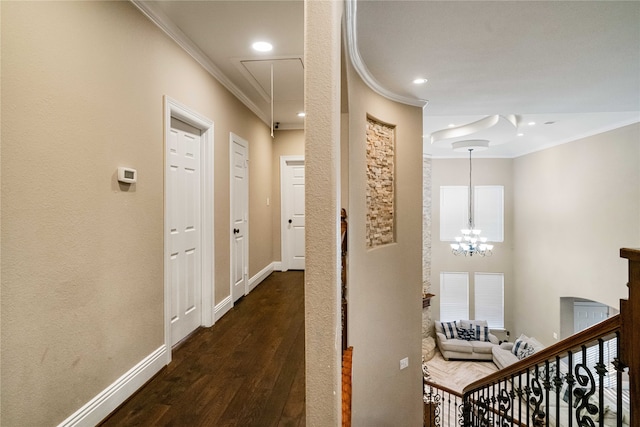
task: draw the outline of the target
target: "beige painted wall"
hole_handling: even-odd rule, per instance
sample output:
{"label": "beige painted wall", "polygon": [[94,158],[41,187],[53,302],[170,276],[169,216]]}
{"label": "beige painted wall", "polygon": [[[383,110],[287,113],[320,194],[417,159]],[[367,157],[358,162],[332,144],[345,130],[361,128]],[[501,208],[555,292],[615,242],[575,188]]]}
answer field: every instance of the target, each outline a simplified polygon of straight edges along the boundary
{"label": "beige painted wall", "polygon": [[[354,346],[353,365],[353,426],[422,426],[421,361],[422,218],[422,112],[420,108],[398,104],[383,98],[364,85],[351,67],[348,72],[349,108],[349,265],[348,277],[349,299],[349,345]],[[396,228],[396,242],[368,251],[365,244],[366,191],[366,114],[396,126],[395,200]],[[407,356],[409,360],[409,367],[400,371],[399,362]]]}
{"label": "beige painted wall", "polygon": [[[51,425],[63,420],[163,343],[163,98],[165,94],[215,122],[215,303],[222,301],[229,293],[229,132],[234,132],[250,142],[250,239],[250,274],[254,274],[273,260],[271,209],[260,203],[271,191],[271,139],[266,126],[128,2],[2,2],[2,242],[2,425]],[[140,181],[127,192],[115,183],[116,167],[125,165],[137,168]]]}
{"label": "beige painted wall", "polygon": [[275,132],[275,137],[273,143],[273,159],[271,167],[273,172],[271,197],[271,204],[273,213],[272,222],[273,237],[272,242],[273,261],[281,261],[281,195],[280,156],[286,156],[297,155],[304,156],[304,130],[279,130]]}
{"label": "beige painted wall", "polygon": [[620,247],[640,247],[640,124],[629,126],[514,159],[514,232],[516,244],[514,254],[515,292],[513,297],[514,327],[516,332],[535,336],[546,345],[554,343],[553,332],[560,332],[560,297],[580,297],[596,301],[619,309],[619,298],[627,298],[627,261],[619,258]]}
{"label": "beige painted wall", "polygon": [[[513,159],[489,159],[472,157],[473,166],[472,181],[473,186],[488,185],[504,185],[504,243],[494,242],[494,248],[492,257],[472,257],[456,256],[451,253],[450,242],[440,241],[440,187],[452,185],[469,186],[469,159],[432,159],[432,246],[432,267],[431,274],[432,292],[437,295],[432,299],[431,312],[433,320],[440,320],[440,272],[469,272],[469,292],[470,317],[474,318],[474,272],[504,273],[505,295],[505,326],[508,331],[512,324],[512,314],[510,301],[513,291],[512,249],[514,244],[513,229]],[[495,331],[496,335],[502,337],[501,333]]]}

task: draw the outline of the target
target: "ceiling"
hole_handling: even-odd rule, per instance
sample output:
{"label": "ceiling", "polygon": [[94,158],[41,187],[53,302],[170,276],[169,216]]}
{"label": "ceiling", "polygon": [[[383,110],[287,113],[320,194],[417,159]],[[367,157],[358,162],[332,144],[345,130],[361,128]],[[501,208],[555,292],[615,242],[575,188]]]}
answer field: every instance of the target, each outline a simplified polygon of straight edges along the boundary
{"label": "ceiling", "polygon": [[[514,157],[640,121],[640,1],[395,1],[360,1],[345,2],[348,50],[357,71],[374,90],[399,101],[424,107],[424,151],[434,157],[466,156],[452,150],[451,143],[458,139],[481,139],[489,141],[489,149],[477,154],[481,157]],[[189,52],[262,119],[269,124],[271,120],[271,65],[274,71],[274,102],[273,119],[281,129],[303,128],[304,121],[296,115],[303,109],[303,1],[139,1],[135,4]],[[268,40],[275,46],[272,52],[259,54],[250,48],[256,40]],[[418,76],[429,80],[420,85],[412,83]]]}

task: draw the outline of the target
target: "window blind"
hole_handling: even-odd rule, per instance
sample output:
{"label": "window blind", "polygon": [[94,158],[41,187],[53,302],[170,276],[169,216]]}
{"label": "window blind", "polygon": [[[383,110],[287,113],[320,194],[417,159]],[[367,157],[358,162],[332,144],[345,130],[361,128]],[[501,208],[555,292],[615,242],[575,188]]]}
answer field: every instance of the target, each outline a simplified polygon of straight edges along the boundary
{"label": "window blind", "polygon": [[441,272],[440,277],[440,321],[451,321],[465,319],[469,319],[469,294],[468,290],[469,286],[469,278],[468,273]]}
{"label": "window blind", "polygon": [[440,186],[440,241],[454,241],[456,236],[461,236],[461,228],[467,228],[468,224],[468,187],[462,186]]}
{"label": "window blind", "polygon": [[478,320],[486,320],[490,328],[500,329],[504,328],[504,277],[503,273],[474,273],[474,292],[475,300],[474,309],[475,313],[474,317]]}
{"label": "window blind", "polygon": [[481,236],[486,237],[489,242],[504,242],[504,186],[474,186],[474,217],[475,227],[482,231]]}

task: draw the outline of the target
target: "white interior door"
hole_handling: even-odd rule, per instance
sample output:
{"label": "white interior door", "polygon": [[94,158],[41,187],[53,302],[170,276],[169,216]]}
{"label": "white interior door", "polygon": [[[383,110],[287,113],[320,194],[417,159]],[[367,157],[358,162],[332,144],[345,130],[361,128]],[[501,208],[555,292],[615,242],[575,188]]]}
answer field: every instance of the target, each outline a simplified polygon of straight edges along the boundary
{"label": "white interior door", "polygon": [[234,302],[247,293],[248,283],[248,169],[247,165],[248,155],[248,142],[231,133],[230,143],[231,161],[231,186],[230,190],[231,206],[231,294]]}
{"label": "white interior door", "polygon": [[281,161],[281,193],[282,207],[281,222],[282,268],[283,272],[289,269],[304,270],[305,266],[305,173],[304,156],[282,156]]}
{"label": "white interior door", "polygon": [[608,306],[595,302],[574,302],[574,334],[588,328],[608,318]]}
{"label": "white interior door", "polygon": [[167,222],[169,229],[169,271],[171,294],[171,346],[176,344],[199,326],[201,322],[201,262],[201,235],[200,146],[201,142],[199,130],[172,117],[170,133],[167,142],[168,182],[167,195],[169,208]]}

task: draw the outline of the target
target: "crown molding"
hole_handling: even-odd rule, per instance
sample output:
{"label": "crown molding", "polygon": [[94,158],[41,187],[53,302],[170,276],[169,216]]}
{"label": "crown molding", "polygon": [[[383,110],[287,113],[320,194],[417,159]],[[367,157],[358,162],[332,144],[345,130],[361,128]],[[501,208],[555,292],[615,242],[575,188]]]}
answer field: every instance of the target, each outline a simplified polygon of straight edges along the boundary
{"label": "crown molding", "polygon": [[204,52],[193,43],[165,14],[148,2],[141,0],[130,0],[130,2],[186,52],[191,56],[219,82],[237,98],[261,120],[269,126],[271,120],[234,84],[221,71],[207,56]]}
{"label": "crown molding", "polygon": [[355,69],[367,86],[380,95],[393,101],[408,105],[424,108],[427,104],[428,100],[419,99],[411,97],[402,96],[392,92],[385,88],[372,76],[360,55],[357,43],[357,25],[356,20],[357,0],[346,0],[345,16],[346,38],[347,52],[350,60]]}

